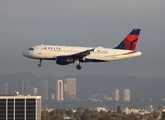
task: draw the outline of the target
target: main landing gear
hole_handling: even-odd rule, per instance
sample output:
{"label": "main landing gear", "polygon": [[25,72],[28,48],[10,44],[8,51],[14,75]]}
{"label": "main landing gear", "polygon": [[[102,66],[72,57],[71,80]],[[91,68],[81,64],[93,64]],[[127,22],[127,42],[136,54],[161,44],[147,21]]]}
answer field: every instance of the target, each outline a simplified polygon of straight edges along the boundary
{"label": "main landing gear", "polygon": [[42,59],[40,59],[38,66],[38,67],[42,67],[41,66]]}
{"label": "main landing gear", "polygon": [[79,70],[81,70],[82,66],[81,68],[80,61],[78,60],[76,61],[77,65],[76,68]]}
{"label": "main landing gear", "polygon": [[81,68],[81,65],[77,65],[76,68],[79,70],[81,70],[82,66]]}

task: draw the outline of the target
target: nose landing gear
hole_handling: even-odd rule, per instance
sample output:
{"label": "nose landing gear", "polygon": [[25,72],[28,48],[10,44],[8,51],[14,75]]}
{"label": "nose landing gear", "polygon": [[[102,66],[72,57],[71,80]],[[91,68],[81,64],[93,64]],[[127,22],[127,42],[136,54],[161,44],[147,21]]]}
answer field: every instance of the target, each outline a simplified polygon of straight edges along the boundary
{"label": "nose landing gear", "polygon": [[39,67],[41,67],[42,59],[40,59],[38,66]]}

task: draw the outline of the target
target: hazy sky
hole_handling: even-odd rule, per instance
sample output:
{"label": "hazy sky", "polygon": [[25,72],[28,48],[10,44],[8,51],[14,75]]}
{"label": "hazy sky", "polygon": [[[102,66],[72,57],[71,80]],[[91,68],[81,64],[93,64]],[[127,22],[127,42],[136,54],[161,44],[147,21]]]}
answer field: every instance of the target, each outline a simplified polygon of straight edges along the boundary
{"label": "hazy sky", "polygon": [[[43,0],[38,1],[32,0],[25,1],[21,0],[16,0],[12,1],[6,0],[1,0],[0,5],[0,73],[15,73],[23,71],[29,71],[37,75],[58,75],[91,74],[129,75],[143,77],[165,77],[165,12],[165,0],[89,0],[84,0],[80,1],[74,0],[51,0],[47,1]],[[55,61],[43,61],[41,69],[37,67],[39,60],[33,60],[22,56],[22,52],[28,48],[40,44],[69,45],[88,46],[95,47],[99,46],[108,47],[116,47],[123,39],[133,28],[142,28],[137,47],[137,50],[141,51],[144,54],[142,56],[124,60],[106,63],[83,63],[80,71],[76,69],[76,64],[65,66],[56,65]]]}

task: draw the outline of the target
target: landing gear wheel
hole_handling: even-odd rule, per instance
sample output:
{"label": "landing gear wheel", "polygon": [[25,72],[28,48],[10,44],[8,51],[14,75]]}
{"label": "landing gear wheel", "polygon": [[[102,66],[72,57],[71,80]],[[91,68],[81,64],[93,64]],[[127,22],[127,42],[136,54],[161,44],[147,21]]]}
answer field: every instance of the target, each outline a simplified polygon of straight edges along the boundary
{"label": "landing gear wheel", "polygon": [[79,70],[81,70],[82,66],[81,68],[81,65],[77,65],[76,68]]}
{"label": "landing gear wheel", "polygon": [[41,66],[42,59],[40,59],[38,66],[38,67],[42,67]]}

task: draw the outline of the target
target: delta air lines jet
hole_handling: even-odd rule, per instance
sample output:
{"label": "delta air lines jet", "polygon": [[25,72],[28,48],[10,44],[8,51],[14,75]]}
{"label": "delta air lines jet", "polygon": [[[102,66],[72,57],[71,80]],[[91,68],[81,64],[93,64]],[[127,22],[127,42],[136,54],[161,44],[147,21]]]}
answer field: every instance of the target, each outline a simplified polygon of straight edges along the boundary
{"label": "delta air lines jet", "polygon": [[38,59],[39,61],[38,67],[41,67],[41,64],[42,60],[55,60],[57,64],[62,65],[67,65],[72,63],[76,63],[77,64],[76,68],[80,71],[81,67],[80,63],[87,62],[107,62],[125,59],[134,57],[139,56],[142,54],[140,51],[135,51],[136,46],[140,32],[140,29],[133,29],[130,34],[128,34],[124,40],[116,47],[114,48],[94,47],[84,47],[72,46],[68,46],[62,45],[64,46],[52,45],[39,45],[32,47],[25,51],[23,53],[24,56],[30,58],[34,59]]}

